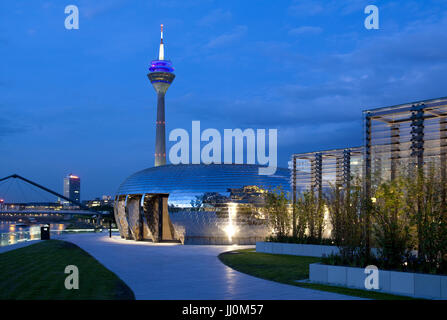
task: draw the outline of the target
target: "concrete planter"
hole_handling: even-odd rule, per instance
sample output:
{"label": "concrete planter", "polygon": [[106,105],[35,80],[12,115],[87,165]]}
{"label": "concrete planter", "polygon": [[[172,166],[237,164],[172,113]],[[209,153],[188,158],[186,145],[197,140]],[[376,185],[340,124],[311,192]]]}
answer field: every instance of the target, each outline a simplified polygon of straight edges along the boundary
{"label": "concrete planter", "polygon": [[283,254],[301,256],[322,257],[323,255],[338,254],[340,250],[335,246],[316,245],[304,244],[282,243],[276,242],[256,242],[256,251],[258,252],[274,254]]}
{"label": "concrete planter", "polygon": [[340,266],[333,266],[332,268],[328,268],[326,269],[327,273],[328,283],[332,283],[336,285],[343,286],[347,285],[347,268]]}
{"label": "concrete planter", "polygon": [[[408,296],[417,298],[438,299],[447,299],[447,276],[425,274],[379,270],[379,289],[374,291]],[[365,279],[368,275],[364,273],[364,269],[360,268],[326,265],[316,263],[309,265],[309,279],[311,282],[348,287],[353,288],[366,290],[364,284]]]}

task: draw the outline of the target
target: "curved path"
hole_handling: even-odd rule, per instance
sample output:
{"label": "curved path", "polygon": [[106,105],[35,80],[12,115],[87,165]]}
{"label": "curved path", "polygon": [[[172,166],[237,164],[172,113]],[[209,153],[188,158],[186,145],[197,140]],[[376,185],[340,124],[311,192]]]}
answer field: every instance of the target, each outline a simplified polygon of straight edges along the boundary
{"label": "curved path", "polygon": [[[250,246],[215,246],[164,244],[157,244],[124,240],[117,235],[110,238],[104,233],[84,234],[58,236],[58,238],[74,243],[92,255],[106,267],[120,277],[134,291],[136,299],[152,299],[173,300],[188,299],[219,300],[223,299],[236,300],[248,299],[246,300],[269,299],[281,300],[292,299],[359,299],[354,297],[297,287],[261,279],[235,271],[221,263],[217,256],[221,252]],[[79,271],[82,278],[82,270]]]}

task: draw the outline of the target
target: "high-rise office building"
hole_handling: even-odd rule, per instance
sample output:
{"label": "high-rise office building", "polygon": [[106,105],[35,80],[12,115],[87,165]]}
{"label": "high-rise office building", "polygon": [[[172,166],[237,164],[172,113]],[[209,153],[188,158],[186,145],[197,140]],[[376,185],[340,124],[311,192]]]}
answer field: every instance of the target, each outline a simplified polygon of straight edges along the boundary
{"label": "high-rise office building", "polygon": [[159,50],[159,55],[158,60],[153,60],[149,69],[148,77],[157,94],[157,109],[156,132],[155,155],[155,166],[166,165],[166,152],[165,129],[165,95],[167,90],[175,77],[173,73],[174,69],[170,60],[165,60],[164,55],[163,32],[163,25],[161,25],[161,40]]}
{"label": "high-rise office building", "polygon": [[[64,179],[64,196],[70,199],[75,201],[80,202],[80,178],[77,176],[72,174],[68,174]],[[69,204],[69,202],[67,201],[63,201],[64,204]]]}

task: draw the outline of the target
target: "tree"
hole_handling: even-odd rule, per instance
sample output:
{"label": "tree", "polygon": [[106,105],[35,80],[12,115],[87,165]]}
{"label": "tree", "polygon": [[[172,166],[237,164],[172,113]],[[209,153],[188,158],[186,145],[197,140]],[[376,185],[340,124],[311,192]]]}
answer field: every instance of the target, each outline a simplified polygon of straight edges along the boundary
{"label": "tree", "polygon": [[329,219],[331,223],[332,229],[331,235],[335,243],[339,248],[343,260],[351,260],[364,255],[363,245],[364,243],[363,239],[364,221],[361,211],[362,207],[362,187],[359,179],[353,183],[343,188],[339,185],[332,185],[326,200],[329,213]]}
{"label": "tree", "polygon": [[375,196],[376,202],[373,208],[373,225],[374,239],[378,248],[379,254],[384,266],[389,268],[393,268],[402,266],[404,258],[412,248],[411,237],[411,221],[409,212],[407,206],[407,196],[406,198],[407,188],[406,181],[399,176],[393,180],[382,183],[377,189]]}
{"label": "tree", "polygon": [[441,270],[447,271],[447,221],[445,200],[443,194],[445,187],[445,182],[440,171],[442,169],[434,163],[427,164],[425,173],[422,169],[416,170],[408,170],[404,179],[407,187],[406,201],[407,207],[416,230],[418,256],[419,262],[423,262],[425,272],[434,272]]}
{"label": "tree", "polygon": [[301,197],[298,197],[295,204],[294,203],[295,221],[295,232],[294,237],[298,239],[304,239],[306,233],[308,221],[308,215],[307,206],[303,196],[299,196]]}
{"label": "tree", "polygon": [[278,238],[284,237],[288,235],[290,231],[291,225],[291,215],[289,201],[284,191],[280,186],[266,193],[265,198],[265,207],[264,209],[270,226],[272,227],[273,231]]}
{"label": "tree", "polygon": [[306,218],[308,234],[309,238],[313,240],[321,241],[324,229],[324,210],[325,202],[322,196],[316,196],[313,188],[310,190],[302,193],[302,201],[303,209],[306,213]]}

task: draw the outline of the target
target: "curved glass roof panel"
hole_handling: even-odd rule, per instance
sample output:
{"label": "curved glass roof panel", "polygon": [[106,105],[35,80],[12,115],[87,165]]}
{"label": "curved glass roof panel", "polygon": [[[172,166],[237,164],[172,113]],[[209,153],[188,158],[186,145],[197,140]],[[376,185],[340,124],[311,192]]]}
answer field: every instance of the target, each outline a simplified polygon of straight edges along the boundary
{"label": "curved glass roof panel", "polygon": [[289,181],[290,181],[288,169],[281,168],[277,168],[276,173],[272,175],[259,175],[259,165],[236,164],[199,164],[181,165],[168,165],[149,168],[138,172],[127,178],[120,186],[116,195],[155,193],[169,193],[169,204],[184,207],[191,207],[191,201],[206,194],[218,194],[219,196],[228,197],[233,192],[229,189],[240,189],[245,187],[256,186],[263,190],[271,189],[281,186],[286,193],[290,191]]}

